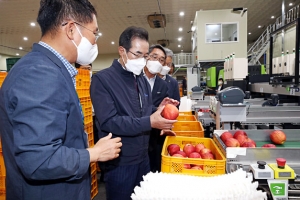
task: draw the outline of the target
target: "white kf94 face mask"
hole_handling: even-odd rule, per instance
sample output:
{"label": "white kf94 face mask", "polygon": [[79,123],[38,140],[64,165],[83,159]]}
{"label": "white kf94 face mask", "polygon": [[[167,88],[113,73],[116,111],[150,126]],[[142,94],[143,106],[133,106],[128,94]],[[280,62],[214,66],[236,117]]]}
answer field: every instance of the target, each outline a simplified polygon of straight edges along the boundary
{"label": "white kf94 face mask", "polygon": [[[131,59],[129,59],[126,53],[127,60],[127,63],[125,63],[125,62],[122,56],[121,56],[123,61],[125,64],[126,70],[131,72],[135,75],[140,75],[146,63],[146,62],[145,58],[141,57],[143,58]],[[126,52],[126,50],[124,51]]]}
{"label": "white kf94 face mask", "polygon": [[75,40],[72,40],[73,44],[77,47],[77,58],[76,63],[78,63],[82,65],[88,65],[92,63],[96,58],[98,54],[98,49],[97,44],[92,45],[89,40],[85,37],[83,37],[80,31],[76,25],[75,23],[75,26],[77,30],[78,30],[81,37],[81,40],[78,46],[76,44],[74,41]]}
{"label": "white kf94 face mask", "polygon": [[162,68],[162,66],[160,62],[158,61],[154,61],[148,60],[146,65],[148,69],[151,74],[156,74],[160,72]]}
{"label": "white kf94 face mask", "polygon": [[163,66],[161,71],[160,74],[164,76],[167,75],[170,70],[170,67],[166,66]]}

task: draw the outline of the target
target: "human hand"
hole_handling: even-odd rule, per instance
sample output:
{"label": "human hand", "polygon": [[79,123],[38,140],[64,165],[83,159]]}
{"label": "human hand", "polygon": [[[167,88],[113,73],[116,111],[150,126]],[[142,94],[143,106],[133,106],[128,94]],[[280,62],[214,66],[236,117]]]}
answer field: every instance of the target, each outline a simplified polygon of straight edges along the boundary
{"label": "human hand", "polygon": [[95,145],[96,146],[86,149],[89,151],[90,155],[90,162],[105,161],[111,160],[116,158],[119,157],[119,154],[121,150],[122,143],[121,142],[121,138],[117,137],[118,138],[112,138],[112,133],[110,133],[105,137],[100,139]]}
{"label": "human hand", "polygon": [[170,120],[166,119],[161,116],[161,112],[163,111],[164,107],[165,106],[160,106],[157,111],[150,116],[150,121],[152,129],[153,128],[161,129],[162,130],[170,130],[175,122],[177,122],[177,120]]}
{"label": "human hand", "polygon": [[168,104],[171,104],[175,106],[179,105],[179,102],[178,101],[171,98],[166,97],[166,99],[165,97],[161,103],[160,103],[159,107],[164,106]]}
{"label": "human hand", "polygon": [[172,136],[176,136],[176,133],[171,130],[161,130],[161,131],[160,135],[163,136],[161,135]]}

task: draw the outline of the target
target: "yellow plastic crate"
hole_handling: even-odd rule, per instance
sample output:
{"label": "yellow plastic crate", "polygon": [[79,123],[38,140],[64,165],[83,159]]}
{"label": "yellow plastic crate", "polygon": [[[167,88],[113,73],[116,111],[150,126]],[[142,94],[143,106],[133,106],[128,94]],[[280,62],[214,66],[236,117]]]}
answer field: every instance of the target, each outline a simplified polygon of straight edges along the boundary
{"label": "yellow plastic crate", "polygon": [[0,194],[5,194],[6,192],[6,183],[5,185],[6,181],[6,176],[0,176]]}
{"label": "yellow plastic crate", "polygon": [[177,117],[177,121],[197,121],[196,117],[193,115],[180,115]]}
{"label": "yellow plastic crate", "polygon": [[179,112],[179,116],[184,115],[192,115],[192,111],[183,111],[185,112],[181,111]]}
{"label": "yellow plastic crate", "polygon": [[98,187],[97,176],[97,172],[96,172],[92,174],[91,175],[91,199],[93,199],[98,193]]}
{"label": "yellow plastic crate", "polygon": [[[161,170],[162,172],[193,175],[200,176],[213,176],[221,174],[225,174],[225,166],[226,160],[222,153],[212,139],[206,138],[189,137],[171,136],[167,136],[164,143],[161,155],[162,155],[162,159]],[[174,157],[169,156],[167,149],[168,145],[173,144],[178,144],[182,150],[184,145],[189,143],[195,145],[199,143],[203,143],[205,147],[210,149],[215,156],[215,160],[201,159]],[[197,165],[202,166],[204,170],[185,169],[183,164]]]}
{"label": "yellow plastic crate", "polygon": [[177,136],[181,136],[196,137],[204,137],[204,129],[201,123],[202,122],[196,121],[179,121],[173,124],[172,132],[173,131],[175,132]]}
{"label": "yellow plastic crate", "polygon": [[91,174],[93,174],[97,173],[97,163],[91,163],[90,166],[91,170]]}

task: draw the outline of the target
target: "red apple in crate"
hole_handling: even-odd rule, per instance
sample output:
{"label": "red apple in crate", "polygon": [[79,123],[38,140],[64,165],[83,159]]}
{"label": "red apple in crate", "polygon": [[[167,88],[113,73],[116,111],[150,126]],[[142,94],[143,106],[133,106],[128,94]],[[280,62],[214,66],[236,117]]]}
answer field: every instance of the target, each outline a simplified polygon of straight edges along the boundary
{"label": "red apple in crate", "polygon": [[264,148],[275,148],[277,147],[273,144],[265,144],[261,147]]}
{"label": "red apple in crate", "polygon": [[226,132],[222,133],[222,135],[220,137],[223,142],[225,142],[227,139],[232,138],[233,138],[233,135],[229,132]]}
{"label": "red apple in crate", "polygon": [[239,141],[233,138],[230,138],[226,140],[225,145],[228,147],[240,147],[240,143],[238,142]]}
{"label": "red apple in crate", "polygon": [[207,153],[212,153],[212,151],[210,149],[206,148],[205,148],[200,151],[201,158],[202,156],[203,155]]}
{"label": "red apple in crate", "polygon": [[179,154],[173,154],[172,157],[185,157],[183,155]]}
{"label": "red apple in crate", "polygon": [[202,155],[202,159],[207,159],[214,160],[214,155],[211,153],[206,153]]}
{"label": "red apple in crate", "polygon": [[270,134],[270,138],[273,143],[278,144],[283,144],[286,140],[286,136],[284,132],[280,130],[276,130],[274,131]]}
{"label": "red apple in crate", "polygon": [[191,169],[191,165],[189,164],[183,164],[183,168],[187,169]]}
{"label": "red apple in crate", "polygon": [[170,144],[169,146],[168,144],[167,150],[168,152],[171,156],[177,152],[180,151],[180,146],[176,144]]}
{"label": "red apple in crate", "polygon": [[244,142],[241,147],[256,147],[256,145],[254,143],[250,142]]}
{"label": "red apple in crate", "polygon": [[246,142],[250,142],[254,144],[256,148],[256,142],[250,138],[248,138],[244,141]]}
{"label": "red apple in crate", "polygon": [[237,139],[235,138],[239,135],[243,135],[248,137],[245,131],[241,130],[239,130],[235,132],[233,136],[233,138]]}
{"label": "red apple in crate", "polygon": [[206,147],[202,144],[200,143],[195,146],[195,151],[199,153],[200,153],[200,151],[204,148]]}
{"label": "red apple in crate", "polygon": [[198,165],[191,167],[191,169],[198,170],[203,170],[203,167]]}
{"label": "red apple in crate", "polygon": [[195,152],[195,147],[191,144],[186,144],[183,149],[183,150],[186,154],[188,156],[193,152]]}
{"label": "red apple in crate", "polygon": [[180,150],[181,151],[178,151],[174,154],[180,154],[184,157],[187,157],[185,152],[184,152]]}
{"label": "red apple in crate", "polygon": [[174,120],[179,116],[179,112],[176,106],[175,106],[171,104],[167,104],[167,106],[166,104],[161,114],[162,116],[163,117],[170,120]]}
{"label": "red apple in crate", "polygon": [[187,157],[192,158],[201,158],[201,155],[200,154],[196,152],[193,152]]}
{"label": "red apple in crate", "polygon": [[241,147],[243,143],[246,142],[247,138],[247,136],[241,134],[239,135],[238,135],[235,137],[236,141],[237,139]]}

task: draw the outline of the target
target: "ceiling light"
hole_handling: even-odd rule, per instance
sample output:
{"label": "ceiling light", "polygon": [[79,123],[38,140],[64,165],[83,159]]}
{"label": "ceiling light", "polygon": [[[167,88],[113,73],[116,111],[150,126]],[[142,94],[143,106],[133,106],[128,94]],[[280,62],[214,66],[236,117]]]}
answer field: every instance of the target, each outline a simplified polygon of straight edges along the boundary
{"label": "ceiling light", "polygon": [[99,31],[98,36],[102,36],[102,32],[101,34]]}
{"label": "ceiling light", "polygon": [[112,40],[111,44],[115,44]]}
{"label": "ceiling light", "polygon": [[24,48],[20,47],[18,48],[21,50]]}
{"label": "ceiling light", "polygon": [[191,28],[192,31],[195,31],[196,29],[195,25],[194,27],[193,25]]}
{"label": "ceiling light", "polygon": [[179,49],[181,46],[182,45],[178,45]]}
{"label": "ceiling light", "polygon": [[178,41],[181,41],[183,39],[180,37],[179,36]]}
{"label": "ceiling light", "polygon": [[26,37],[24,37],[23,40],[27,41],[29,39]]}
{"label": "ceiling light", "polygon": [[30,25],[34,27],[36,24],[33,22],[31,22]]}
{"label": "ceiling light", "polygon": [[251,32],[247,33],[250,35],[251,35]]}
{"label": "ceiling light", "polygon": [[274,19],[275,17],[276,16],[271,16],[271,19]]}
{"label": "ceiling light", "polygon": [[294,3],[289,3],[289,6],[292,6],[293,4]]}
{"label": "ceiling light", "polygon": [[184,16],[184,12],[180,12],[179,14],[180,16]]}
{"label": "ceiling light", "polygon": [[19,53],[16,53],[17,56],[19,56]]}
{"label": "ceiling light", "polygon": [[179,30],[180,31],[184,30],[180,27]]}
{"label": "ceiling light", "polygon": [[259,25],[258,28],[261,28],[261,25]]}

